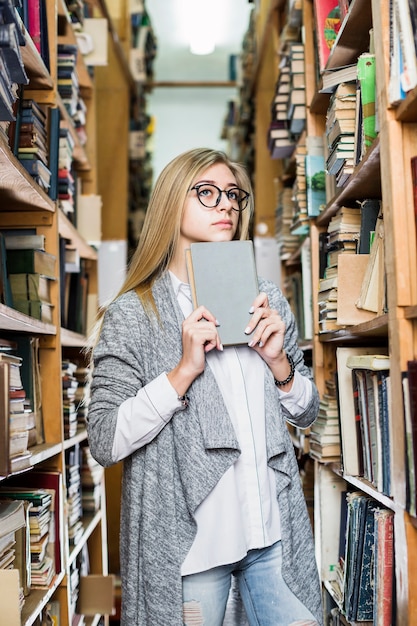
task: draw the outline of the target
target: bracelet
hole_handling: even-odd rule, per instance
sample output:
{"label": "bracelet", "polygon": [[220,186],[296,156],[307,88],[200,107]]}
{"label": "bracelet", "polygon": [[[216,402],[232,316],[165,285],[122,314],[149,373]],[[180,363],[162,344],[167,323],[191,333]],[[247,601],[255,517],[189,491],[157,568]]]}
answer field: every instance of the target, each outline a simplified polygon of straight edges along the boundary
{"label": "bracelet", "polygon": [[183,409],[187,408],[189,404],[189,397],[186,395],[181,395],[183,396],[178,396],[178,401],[180,401]]}
{"label": "bracelet", "polygon": [[290,373],[287,377],[287,378],[281,381],[274,379],[275,385],[279,387],[284,386],[290,382],[294,377],[295,371],[295,367],[294,362],[292,358],[289,354],[286,353],[286,356],[291,368]]}

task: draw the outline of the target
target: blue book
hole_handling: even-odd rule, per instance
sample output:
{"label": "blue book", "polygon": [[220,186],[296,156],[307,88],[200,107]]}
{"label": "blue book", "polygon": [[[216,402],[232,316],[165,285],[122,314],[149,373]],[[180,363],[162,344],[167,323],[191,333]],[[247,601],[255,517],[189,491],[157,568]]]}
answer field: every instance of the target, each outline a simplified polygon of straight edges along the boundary
{"label": "blue book", "polygon": [[373,620],[374,608],[374,591],[373,593],[374,577],[373,567],[374,559],[375,537],[375,515],[378,508],[369,502],[366,512],[362,556],[362,562],[359,569],[360,575],[358,582],[358,593],[356,617],[356,621],[364,621]]}

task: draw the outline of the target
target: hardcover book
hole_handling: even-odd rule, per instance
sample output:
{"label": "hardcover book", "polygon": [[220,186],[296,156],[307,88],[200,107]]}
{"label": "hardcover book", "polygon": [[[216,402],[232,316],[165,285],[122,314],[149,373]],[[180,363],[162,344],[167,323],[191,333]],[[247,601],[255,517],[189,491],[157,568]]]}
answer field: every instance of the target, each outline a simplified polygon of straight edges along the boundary
{"label": "hardcover book", "polygon": [[314,11],[316,30],[317,43],[318,47],[319,67],[321,73],[325,67],[332,48],[336,40],[339,29],[341,24],[340,19],[340,12],[338,0],[314,0]]}
{"label": "hardcover book", "polygon": [[244,331],[250,320],[249,310],[258,292],[258,282],[252,241],[231,241],[229,242],[207,242],[191,244],[186,253],[187,266],[194,308],[203,305],[216,317],[220,325],[218,330],[221,341],[225,346],[230,345],[247,344],[250,340],[250,335],[246,335]]}

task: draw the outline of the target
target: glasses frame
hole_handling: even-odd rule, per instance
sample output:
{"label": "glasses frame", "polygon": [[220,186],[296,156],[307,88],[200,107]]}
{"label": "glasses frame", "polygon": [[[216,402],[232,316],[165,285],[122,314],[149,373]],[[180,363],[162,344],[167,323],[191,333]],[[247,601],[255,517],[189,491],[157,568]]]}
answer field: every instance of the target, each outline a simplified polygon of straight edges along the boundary
{"label": "glasses frame", "polygon": [[[235,192],[237,190],[244,194],[243,198],[237,201],[238,203],[238,208],[232,206],[232,210],[239,212],[239,213],[246,209],[250,195],[250,193],[242,189],[237,186],[231,188],[227,190],[222,190],[216,185],[212,183],[198,183],[190,188],[189,191],[196,190],[198,199],[201,205],[208,209],[215,209],[220,203],[222,194],[223,192],[231,203],[232,201],[229,197],[229,193]],[[199,192],[200,187],[204,187],[209,186],[213,187],[218,190],[219,194],[216,203],[212,206],[206,205],[200,197]],[[244,206],[241,205],[245,202]]]}

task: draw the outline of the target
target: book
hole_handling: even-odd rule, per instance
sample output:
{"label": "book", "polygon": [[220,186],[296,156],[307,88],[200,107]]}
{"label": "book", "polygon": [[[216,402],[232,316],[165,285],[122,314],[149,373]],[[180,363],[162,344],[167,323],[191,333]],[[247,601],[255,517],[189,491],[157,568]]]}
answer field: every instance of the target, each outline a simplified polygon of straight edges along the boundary
{"label": "book", "polygon": [[0,361],[0,476],[6,477],[9,473],[9,364],[5,361]]}
{"label": "book", "polygon": [[381,201],[378,199],[366,199],[360,202],[361,214],[361,225],[359,238],[358,253],[361,254],[369,254],[372,241],[376,226],[378,216],[381,209]]}
{"label": "book", "polygon": [[247,344],[251,339],[244,331],[250,320],[249,310],[258,292],[258,282],[252,241],[231,241],[229,242],[205,242],[192,244],[186,253],[186,258],[194,309],[203,304],[212,313],[219,322],[218,332],[223,345],[230,345]]}
{"label": "book", "polygon": [[352,376],[351,369],[347,367],[347,361],[349,357],[371,354],[379,354],[383,351],[370,347],[337,347],[336,352],[337,374],[337,383],[340,417],[340,425],[342,448],[342,463],[345,475],[358,476],[363,475],[362,462],[362,437],[361,432],[360,417],[355,406],[355,392],[354,383]]}
{"label": "book", "polygon": [[400,81],[402,90],[407,93],[417,85],[417,64],[415,43],[410,11],[410,5],[408,0],[393,0],[393,5],[397,20],[398,36],[401,53],[402,64],[400,70]]}
{"label": "book", "polygon": [[0,537],[10,533],[15,532],[26,525],[26,520],[24,508],[22,501],[8,500],[0,500]]}
{"label": "book", "polygon": [[321,93],[333,93],[339,84],[350,82],[356,82],[357,76],[357,68],[356,63],[340,67],[329,69],[325,69],[322,74],[322,86],[320,90]]}
{"label": "book", "polygon": [[325,163],[324,154],[306,154],[305,159],[305,171],[308,215],[312,217],[319,215],[326,202],[325,171]]}
{"label": "book", "polygon": [[33,273],[41,274],[50,278],[55,278],[55,272],[56,258],[53,254],[40,250],[27,249],[25,250],[7,250],[7,266],[10,274]]}
{"label": "book", "polygon": [[11,274],[9,278],[13,299],[39,300],[46,303],[51,303],[51,287],[52,279],[40,274],[25,273],[21,274]]}
{"label": "book", "polygon": [[375,542],[374,567],[373,570],[373,585],[374,595],[373,600],[374,608],[373,623],[377,626],[390,626],[393,622],[394,574],[394,512],[386,509],[380,508],[375,511],[375,526],[374,530]]}
{"label": "book", "polygon": [[14,22],[8,23],[0,23],[0,49],[11,78],[13,82],[26,85],[29,81],[28,77],[25,70],[20,51],[19,36],[19,29]]}
{"label": "book", "polygon": [[372,144],[378,133],[377,129],[376,108],[376,76],[375,72],[376,64],[375,54],[367,53],[363,53],[358,57],[357,68],[358,81],[360,89],[360,100],[362,123],[362,136],[361,159]]}
{"label": "book", "polygon": [[351,354],[347,359],[346,366],[352,369],[365,369],[377,371],[390,369],[390,358],[388,355],[380,354]]}
{"label": "book", "polygon": [[340,19],[340,12],[338,0],[314,0],[314,18],[315,22],[318,51],[319,69],[321,73],[326,66],[331,50],[336,40],[339,29],[341,24]]}
{"label": "book", "polygon": [[36,249],[45,250],[45,235],[39,234],[9,234],[7,230],[3,230],[3,233],[5,242],[6,250],[17,250]]}

